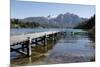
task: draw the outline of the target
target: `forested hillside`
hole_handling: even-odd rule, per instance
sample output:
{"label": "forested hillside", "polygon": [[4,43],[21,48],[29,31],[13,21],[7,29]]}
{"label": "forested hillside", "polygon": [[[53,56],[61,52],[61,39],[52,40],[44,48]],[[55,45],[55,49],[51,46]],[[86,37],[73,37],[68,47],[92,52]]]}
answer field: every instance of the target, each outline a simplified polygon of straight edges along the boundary
{"label": "forested hillside", "polygon": [[30,22],[32,23],[26,22],[24,23],[18,20],[19,19],[14,19],[12,20],[11,21],[11,28],[35,28],[40,26],[40,24],[35,22]]}
{"label": "forested hillside", "polygon": [[22,21],[18,19],[11,19],[11,23],[10,21],[11,25],[10,27],[13,28],[58,28],[58,26],[53,25],[41,24],[37,22],[34,21],[30,22],[27,21],[27,22]]}
{"label": "forested hillside", "polygon": [[83,29],[88,31],[91,37],[95,39],[95,15],[93,16],[88,20],[84,22],[83,22],[74,28],[79,29]]}
{"label": "forested hillside", "polygon": [[91,28],[95,27],[95,14],[94,16],[90,18],[90,19],[83,22],[74,28],[83,29],[93,29]]}

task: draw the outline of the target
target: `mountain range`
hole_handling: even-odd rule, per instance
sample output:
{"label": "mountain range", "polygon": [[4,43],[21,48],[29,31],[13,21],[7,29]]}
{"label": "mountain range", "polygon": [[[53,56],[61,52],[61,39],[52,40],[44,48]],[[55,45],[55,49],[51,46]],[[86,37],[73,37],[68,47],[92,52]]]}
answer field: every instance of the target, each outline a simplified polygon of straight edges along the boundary
{"label": "mountain range", "polygon": [[68,28],[72,28],[76,26],[80,23],[87,20],[87,18],[82,18],[77,15],[70,13],[66,13],[64,14],[60,14],[56,17],[52,18],[50,16],[48,17],[40,16],[42,17],[29,17],[22,19],[21,20],[21,21],[26,22],[36,22],[43,25],[44,24],[45,25],[52,26],[56,26],[66,28],[64,27]]}

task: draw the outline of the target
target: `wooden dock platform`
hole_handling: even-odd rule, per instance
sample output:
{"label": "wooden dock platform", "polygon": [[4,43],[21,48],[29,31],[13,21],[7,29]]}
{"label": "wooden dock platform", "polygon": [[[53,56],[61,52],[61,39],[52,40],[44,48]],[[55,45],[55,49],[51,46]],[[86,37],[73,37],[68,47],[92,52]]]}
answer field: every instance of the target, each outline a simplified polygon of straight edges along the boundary
{"label": "wooden dock platform", "polygon": [[[48,38],[52,38],[53,40],[58,36],[62,34],[62,31],[48,31],[48,32],[30,33],[30,34],[25,34],[25,35],[16,35],[16,36],[11,36],[11,39],[10,39],[10,49],[11,49],[11,52],[14,51],[26,55],[26,56],[31,56],[32,55],[32,52],[31,52],[32,51],[31,48],[32,48],[32,44],[36,44],[37,46],[38,42],[42,42],[44,44],[44,48],[47,42],[47,40]],[[19,48],[13,48],[17,46],[20,45],[20,47]],[[27,49],[25,50],[25,49]],[[27,51],[26,51],[27,50]]]}

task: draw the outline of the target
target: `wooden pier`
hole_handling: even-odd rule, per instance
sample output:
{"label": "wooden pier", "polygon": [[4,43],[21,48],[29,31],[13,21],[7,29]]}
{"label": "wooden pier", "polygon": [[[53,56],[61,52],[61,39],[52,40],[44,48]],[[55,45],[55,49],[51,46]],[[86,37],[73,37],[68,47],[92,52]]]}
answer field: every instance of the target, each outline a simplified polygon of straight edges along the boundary
{"label": "wooden pier", "polygon": [[[21,35],[11,36],[10,43],[10,48],[12,53],[14,51],[19,53],[22,54],[23,54],[27,56],[31,56],[32,54],[32,48],[34,43],[35,45],[35,46],[40,45],[41,42],[44,46],[44,48],[47,44],[47,40],[50,39],[52,39],[54,42],[57,38],[57,37],[61,36],[65,36],[67,34],[72,34],[70,35],[74,34],[73,35],[78,33],[83,34],[83,32],[76,32],[72,31],[68,32],[62,31],[49,31],[45,32],[41,32],[35,33],[25,34]],[[84,34],[87,34],[85,31]]]}
{"label": "wooden pier", "polygon": [[49,32],[45,32],[33,33],[21,35],[11,36],[10,42],[11,40],[10,45],[11,53],[13,51],[23,54],[27,56],[31,56],[32,54],[32,44],[38,45],[40,41],[44,46],[44,48],[47,44],[47,40],[50,39],[54,40],[57,39],[55,38],[59,36],[64,32],[60,31],[47,31]]}

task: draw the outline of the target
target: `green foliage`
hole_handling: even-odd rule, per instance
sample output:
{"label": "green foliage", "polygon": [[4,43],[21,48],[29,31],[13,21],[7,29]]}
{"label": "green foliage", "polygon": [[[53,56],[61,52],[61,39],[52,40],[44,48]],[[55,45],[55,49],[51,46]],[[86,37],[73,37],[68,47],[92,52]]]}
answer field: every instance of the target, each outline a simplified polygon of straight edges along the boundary
{"label": "green foliage", "polygon": [[95,26],[95,14],[94,16],[90,18],[90,19],[86,21],[81,23],[77,26],[74,28],[83,29],[93,29],[91,28]]}
{"label": "green foliage", "polygon": [[35,22],[23,22],[17,19],[13,19],[12,21],[11,19],[11,28],[35,28],[40,26],[40,24]]}
{"label": "green foliage", "polygon": [[18,19],[11,19],[11,28],[40,28],[38,27],[43,28],[60,28],[58,26],[46,24],[41,24],[37,22],[24,22]]}
{"label": "green foliage", "polygon": [[83,22],[74,28],[79,29],[83,29],[88,31],[89,32],[89,36],[91,40],[95,41],[95,15],[88,20],[84,22]]}

